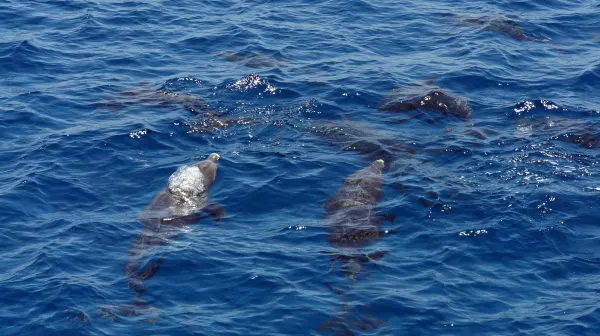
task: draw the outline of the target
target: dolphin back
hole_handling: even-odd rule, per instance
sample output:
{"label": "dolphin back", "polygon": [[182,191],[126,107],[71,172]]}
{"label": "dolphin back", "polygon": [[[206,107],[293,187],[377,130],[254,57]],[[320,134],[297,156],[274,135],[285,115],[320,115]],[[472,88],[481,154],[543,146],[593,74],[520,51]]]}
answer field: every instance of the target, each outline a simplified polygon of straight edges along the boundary
{"label": "dolphin back", "polygon": [[375,208],[381,199],[382,193],[381,187],[384,179],[382,171],[384,165],[383,160],[376,160],[373,164],[350,175],[339,190],[329,199],[325,206],[327,213],[326,221],[328,228],[330,245],[337,247],[360,247],[368,245],[379,238],[379,234],[383,219],[375,215]]}

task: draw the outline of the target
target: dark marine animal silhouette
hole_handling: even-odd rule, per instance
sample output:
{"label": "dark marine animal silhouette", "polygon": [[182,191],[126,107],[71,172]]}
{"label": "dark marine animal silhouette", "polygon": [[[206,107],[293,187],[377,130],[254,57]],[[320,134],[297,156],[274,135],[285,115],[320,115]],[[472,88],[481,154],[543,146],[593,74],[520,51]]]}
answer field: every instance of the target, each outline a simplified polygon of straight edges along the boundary
{"label": "dark marine animal silhouette", "polygon": [[328,231],[328,241],[331,246],[340,250],[341,252],[332,254],[332,266],[338,260],[342,261],[342,269],[347,277],[356,282],[356,275],[362,270],[363,266],[371,257],[378,259],[384,256],[379,253],[374,255],[354,254],[361,248],[377,242],[381,237],[381,231],[384,220],[384,215],[376,213],[376,207],[382,196],[382,185],[384,178],[382,172],[385,165],[383,160],[379,159],[375,161],[369,166],[354,173],[347,177],[343,185],[327,202],[324,207],[327,213],[325,220]]}
{"label": "dark marine animal silhouette", "polygon": [[228,126],[236,124],[245,124],[249,121],[230,119],[218,115],[216,111],[204,103],[199,98],[183,93],[174,92],[162,89],[155,89],[143,83],[138,87],[129,89],[119,93],[112,97],[110,102],[104,102],[97,104],[98,107],[115,110],[119,110],[130,106],[145,105],[154,108],[162,108],[181,107],[188,111],[199,119],[188,123],[182,122],[183,126],[190,128],[191,132],[198,133],[209,133],[227,128]]}
{"label": "dark marine animal silhouette", "polygon": [[196,223],[204,214],[208,214],[217,220],[221,219],[224,214],[224,209],[208,200],[208,190],[215,181],[219,158],[218,154],[213,153],[205,160],[192,165],[180,167],[169,179],[169,183],[151,202],[139,218],[144,225],[143,232],[136,238],[133,246],[129,252],[130,256],[124,270],[129,281],[129,285],[140,297],[144,290],[144,280],[150,279],[159,269],[163,259],[151,260],[141,268],[143,255],[152,247],[163,245],[180,234],[182,226]]}
{"label": "dark marine animal silhouette", "polygon": [[[383,160],[379,159],[367,167],[357,171],[346,178],[342,186],[327,202],[324,207],[327,213],[324,221],[328,230],[328,243],[337,251],[330,253],[330,272],[338,261],[342,263],[340,267],[345,277],[351,279],[354,286],[358,280],[358,274],[364,271],[366,263],[383,257],[385,252],[364,253],[360,250],[382,239],[382,228],[385,216],[376,212],[376,207],[382,196],[382,186],[384,179],[382,172],[385,164]],[[375,329],[384,324],[384,322],[372,316],[366,306],[348,300],[345,293],[326,283],[331,290],[343,298],[338,314],[319,325],[318,329],[322,331],[332,331],[339,335],[354,335],[351,329],[364,330]]]}
{"label": "dark marine animal silhouette", "polygon": [[460,19],[460,24],[478,27],[486,31],[499,33],[512,38],[518,41],[533,41],[544,42],[546,41],[537,40],[525,34],[522,28],[519,26],[518,21],[509,18],[490,16],[481,16],[477,17],[470,17]]}
{"label": "dark marine animal silhouette", "polygon": [[577,134],[569,133],[562,135],[556,138],[562,141],[579,145],[579,147],[586,149],[600,149],[600,136],[592,133],[587,132],[585,133],[581,133]]}
{"label": "dark marine animal silhouette", "polygon": [[435,117],[428,115],[432,112],[444,116],[452,116],[464,120],[470,119],[472,115],[472,108],[466,99],[454,95],[447,91],[433,86],[427,82],[423,84],[401,87],[393,90],[386,95],[378,105],[378,110],[383,111],[393,112],[412,113],[411,117],[419,119],[425,117],[428,122],[433,123]]}
{"label": "dark marine animal silhouette", "polygon": [[146,104],[153,107],[163,107],[180,106],[196,115],[204,113],[215,113],[212,109],[197,98],[187,94],[174,92],[164,89],[154,89],[145,82],[141,82],[139,87],[130,88],[118,93],[111,97],[111,101],[98,104],[101,107],[112,109],[120,109],[128,106],[135,105]]}
{"label": "dark marine animal silhouette", "polygon": [[517,138],[526,138],[535,134],[538,136],[543,135],[547,136],[550,140],[556,140],[577,145],[581,148],[595,150],[600,148],[600,135],[597,123],[591,123],[587,121],[575,118],[568,118],[545,115],[540,117],[536,116],[525,118],[517,119],[515,134]]}
{"label": "dark marine animal silhouette", "polygon": [[377,329],[386,324],[384,321],[377,318],[372,315],[369,306],[357,305],[350,302],[346,302],[341,304],[338,310],[338,314],[325,322],[320,324],[317,329],[323,332],[334,332],[334,335],[339,336],[353,336],[357,334],[354,330],[365,331]]}
{"label": "dark marine animal silhouette", "polygon": [[324,120],[312,126],[307,127],[307,131],[311,134],[334,141],[331,143],[343,151],[348,151],[357,152],[363,154],[371,161],[381,159],[388,163],[387,167],[397,159],[402,154],[407,154],[411,155],[416,152],[416,148],[408,144],[405,139],[398,139],[397,134],[390,134],[370,128],[367,124],[345,120],[331,121]]}

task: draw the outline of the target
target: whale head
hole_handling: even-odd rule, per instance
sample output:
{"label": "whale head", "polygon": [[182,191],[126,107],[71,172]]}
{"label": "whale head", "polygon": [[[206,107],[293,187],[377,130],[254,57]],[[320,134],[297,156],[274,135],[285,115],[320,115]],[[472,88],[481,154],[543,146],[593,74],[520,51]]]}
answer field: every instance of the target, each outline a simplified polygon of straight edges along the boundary
{"label": "whale head", "polygon": [[220,159],[220,155],[216,153],[211,153],[208,158],[207,160],[211,161],[215,163]]}
{"label": "whale head", "polygon": [[207,189],[212,185],[216,177],[217,170],[218,166],[218,160],[220,159],[220,155],[216,153],[213,153],[205,160],[197,163],[196,165],[202,174],[204,178],[204,183]]}

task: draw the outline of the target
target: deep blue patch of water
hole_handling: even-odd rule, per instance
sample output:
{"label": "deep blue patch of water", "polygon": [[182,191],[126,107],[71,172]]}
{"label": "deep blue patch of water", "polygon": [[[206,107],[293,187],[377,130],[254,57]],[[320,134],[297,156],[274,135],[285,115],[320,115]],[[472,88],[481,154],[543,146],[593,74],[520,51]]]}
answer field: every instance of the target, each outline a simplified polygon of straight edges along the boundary
{"label": "deep blue patch of water", "polygon": [[[310,335],[325,334],[348,335],[594,335],[600,333],[600,129],[600,7],[595,1],[369,1],[73,1],[6,1],[0,4],[0,235],[1,335]],[[146,262],[162,261],[159,272],[145,281],[141,299],[129,286],[124,270],[131,247],[144,227],[138,217],[179,166],[203,160],[214,151],[221,155],[217,179],[208,195],[227,212],[221,223],[208,218],[183,228],[165,245],[149,248],[144,256]],[[385,160],[383,195],[376,211],[386,217],[381,239],[357,250],[340,249],[330,244],[323,205],[342,185],[346,177],[380,158]],[[405,89],[427,92],[434,87],[470,102],[471,118],[429,111],[381,112],[381,104]],[[380,256],[355,264],[342,261],[345,254]]]}

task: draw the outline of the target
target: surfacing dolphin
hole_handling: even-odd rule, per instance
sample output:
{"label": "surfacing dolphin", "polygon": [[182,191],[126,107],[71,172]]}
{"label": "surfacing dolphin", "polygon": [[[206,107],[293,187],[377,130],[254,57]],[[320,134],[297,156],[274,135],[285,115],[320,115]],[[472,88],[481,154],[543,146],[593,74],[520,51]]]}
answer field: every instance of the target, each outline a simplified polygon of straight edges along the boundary
{"label": "surfacing dolphin", "polygon": [[[431,85],[431,80],[420,84],[400,87],[389,92],[381,101],[378,106],[378,110],[382,111],[393,112],[409,113],[415,118],[429,117],[429,113],[433,112],[442,116],[452,116],[464,120],[470,119],[472,115],[472,109],[469,103],[465,98],[454,95],[446,90],[441,89]],[[427,118],[428,121],[434,122],[432,118]]]}
{"label": "surfacing dolphin", "polygon": [[164,245],[181,233],[181,228],[186,225],[195,224],[204,214],[208,214],[219,221],[224,214],[224,209],[208,200],[208,191],[215,181],[220,155],[213,153],[206,160],[190,165],[181,166],[177,171],[170,176],[168,184],[150,203],[139,217],[140,221],[144,224],[143,232],[136,238],[133,246],[129,252],[130,256],[124,270],[126,276],[129,280],[128,284],[136,293],[139,298],[144,290],[144,281],[153,276],[158,270],[162,259],[150,260],[145,266],[141,267],[144,254],[152,247]]}
{"label": "surfacing dolphin", "polygon": [[376,208],[382,196],[382,186],[384,179],[382,172],[385,165],[383,160],[379,159],[367,167],[357,171],[346,178],[342,186],[327,202],[324,207],[327,213],[324,221],[328,229],[328,243],[338,250],[331,254],[331,268],[338,260],[342,262],[341,268],[344,272],[346,277],[356,282],[356,276],[364,269],[363,264],[372,259],[380,259],[384,253],[365,254],[360,251],[361,248],[366,247],[378,241],[381,237],[382,226],[385,219],[384,215],[376,212]]}
{"label": "surfacing dolphin", "polygon": [[[324,220],[328,230],[328,243],[336,250],[330,254],[330,272],[337,262],[342,262],[340,267],[345,277],[351,279],[354,286],[357,282],[359,273],[363,272],[367,262],[382,258],[386,252],[381,251],[368,254],[363,252],[362,249],[380,240],[382,235],[382,228],[385,216],[376,212],[376,208],[382,197],[382,186],[384,179],[382,172],[385,164],[383,160],[379,159],[367,167],[359,170],[347,177],[340,188],[327,202],[324,207],[328,214]],[[330,290],[342,297],[342,301],[338,313],[319,325],[318,329],[322,331],[331,332],[341,335],[354,335],[353,330],[365,330],[376,329],[385,323],[371,315],[368,307],[354,300],[348,300],[344,291],[338,290],[326,282]]]}

